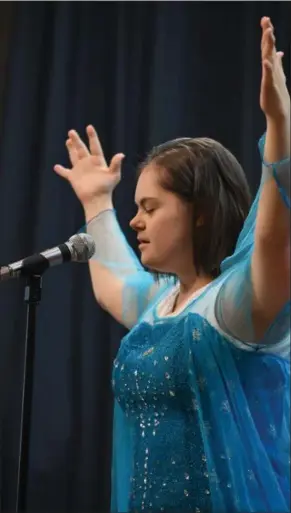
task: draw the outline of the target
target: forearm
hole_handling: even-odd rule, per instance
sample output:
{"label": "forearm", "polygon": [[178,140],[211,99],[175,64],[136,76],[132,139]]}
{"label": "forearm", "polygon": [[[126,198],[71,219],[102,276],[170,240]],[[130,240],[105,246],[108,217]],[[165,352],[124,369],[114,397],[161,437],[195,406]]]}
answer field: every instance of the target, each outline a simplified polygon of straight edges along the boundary
{"label": "forearm", "polygon": [[[285,118],[277,121],[271,120],[267,121],[267,128],[264,151],[263,152],[263,179],[262,190],[259,204],[256,227],[256,242],[260,244],[268,244],[268,248],[284,247],[289,244],[290,236],[290,212],[285,203],[283,196],[287,197],[290,193],[289,189],[290,179],[290,118]],[[276,166],[270,166],[273,162]],[[274,168],[277,179],[274,176]]]}
{"label": "forearm", "polygon": [[99,198],[84,207],[86,223],[86,232],[92,236],[96,246],[95,253],[89,263],[92,286],[96,300],[106,310],[117,320],[129,328],[133,326],[147,305],[154,287],[154,281],[151,275],[144,270],[135,254],[127,242],[117,220],[111,198],[107,196]]}
{"label": "forearm", "polygon": [[124,276],[135,273],[138,271],[143,271],[143,268],[131,247],[129,246],[117,220],[111,197],[107,196],[98,198],[84,207],[86,223],[86,232],[92,236],[95,242],[96,248],[92,260],[112,271],[113,274],[121,278]]}
{"label": "forearm", "polygon": [[251,265],[252,303],[252,321],[257,340],[261,340],[290,297],[290,208],[288,208],[288,200],[290,204],[289,190],[287,183],[290,178],[290,144],[288,140],[289,128],[287,124],[267,124],[266,144],[263,153],[264,162],[263,169],[263,178],[256,220],[254,246]]}

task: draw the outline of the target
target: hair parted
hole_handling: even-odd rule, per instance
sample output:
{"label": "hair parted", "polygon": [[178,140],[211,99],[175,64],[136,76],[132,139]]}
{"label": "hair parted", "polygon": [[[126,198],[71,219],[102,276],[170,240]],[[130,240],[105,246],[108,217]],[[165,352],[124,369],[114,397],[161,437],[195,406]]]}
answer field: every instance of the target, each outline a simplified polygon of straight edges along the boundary
{"label": "hair parted", "polygon": [[[180,138],[162,144],[153,148],[139,167],[139,175],[149,163],[155,164],[160,174],[159,179],[161,186],[165,189],[175,194],[183,200],[193,205],[193,236],[194,264],[198,275],[202,272],[215,278],[220,274],[220,268],[222,261],[233,253],[241,230],[250,208],[251,196],[248,184],[242,168],[233,154],[217,141],[209,138]],[[197,222],[199,218],[203,220],[202,224]]]}

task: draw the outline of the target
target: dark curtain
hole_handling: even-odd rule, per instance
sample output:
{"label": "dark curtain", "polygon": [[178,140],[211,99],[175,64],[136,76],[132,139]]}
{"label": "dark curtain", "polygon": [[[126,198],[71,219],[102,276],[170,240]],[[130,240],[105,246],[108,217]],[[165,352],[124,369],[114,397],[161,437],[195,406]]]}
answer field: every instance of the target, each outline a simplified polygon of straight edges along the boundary
{"label": "dark curtain", "polygon": [[[122,182],[115,193],[115,203],[121,225],[134,249],[136,240],[127,225],[134,212],[135,165],[152,145],[179,136],[209,136],[217,139],[233,151],[243,164],[253,193],[259,184],[260,170],[257,142],[264,129],[264,119],[259,107],[260,61],[260,16],[269,14],[275,23],[279,47],[285,51],[286,72],[290,73],[290,48],[289,43],[291,12],[288,2],[197,3],[187,2],[14,2],[14,15],[9,37],[9,59],[5,59],[1,111],[0,172],[1,266],[65,241],[84,223],[82,210],[70,187],[52,172],[54,163],[68,163],[64,145],[67,132],[73,126],[83,135],[85,126],[90,123],[96,126],[108,158],[120,150],[126,154]],[[72,264],[51,269],[44,275],[41,306],[38,306],[28,496],[28,510],[33,511],[108,511],[110,492],[110,466],[112,423],[111,364],[124,330],[99,308],[93,298],[87,265]],[[15,504],[16,476],[26,309],[22,282],[0,283],[0,331],[1,449],[1,502],[3,511],[13,511]]]}

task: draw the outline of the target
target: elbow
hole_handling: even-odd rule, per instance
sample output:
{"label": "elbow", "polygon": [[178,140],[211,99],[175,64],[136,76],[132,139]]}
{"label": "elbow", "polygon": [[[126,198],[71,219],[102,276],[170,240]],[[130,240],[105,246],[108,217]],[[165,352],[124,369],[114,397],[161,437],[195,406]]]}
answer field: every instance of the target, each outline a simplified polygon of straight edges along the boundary
{"label": "elbow", "polygon": [[285,290],[285,297],[287,289],[290,298],[290,236],[287,240],[283,238],[281,240],[265,238],[264,237],[260,238],[258,237],[255,242],[253,259],[256,263],[257,269],[264,274],[265,278],[264,279],[273,283],[274,287],[278,287],[280,289]]}
{"label": "elbow", "polygon": [[256,219],[255,236],[255,243],[260,246],[276,250],[284,251],[290,244],[290,209],[288,209],[283,201],[277,185],[273,179],[265,183],[262,191]]}
{"label": "elbow", "polygon": [[104,299],[105,298],[102,298],[100,294],[99,294],[93,289],[95,299],[98,305],[99,305],[101,309],[109,313],[110,313],[109,310],[108,305]]}
{"label": "elbow", "polygon": [[284,253],[290,251],[290,217],[289,214],[287,219],[287,215],[283,221],[281,218],[281,223],[273,223],[273,227],[270,222],[264,223],[258,222],[256,227],[255,238],[255,245],[262,248],[266,251],[279,251],[280,253]]}
{"label": "elbow", "polygon": [[264,262],[264,268],[266,264],[269,269],[280,269],[283,274],[286,278],[286,280],[289,280],[290,274],[290,236],[286,237],[273,237],[268,234],[266,235],[261,235],[255,238],[254,252],[258,257],[260,262]]}

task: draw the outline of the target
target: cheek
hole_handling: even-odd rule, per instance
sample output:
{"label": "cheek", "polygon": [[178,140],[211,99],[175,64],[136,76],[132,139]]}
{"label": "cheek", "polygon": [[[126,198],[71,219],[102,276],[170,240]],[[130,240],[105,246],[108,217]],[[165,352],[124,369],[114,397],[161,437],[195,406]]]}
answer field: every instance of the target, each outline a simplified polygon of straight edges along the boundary
{"label": "cheek", "polygon": [[173,220],[170,218],[160,214],[156,214],[156,215],[150,222],[149,227],[148,225],[150,237],[153,242],[158,243],[165,239],[173,227]]}
{"label": "cheek", "polygon": [[181,218],[177,217],[167,217],[161,216],[159,220],[158,216],[154,221],[151,227],[150,233],[152,241],[155,247],[159,247],[160,250],[165,250],[165,251],[177,248],[178,247],[185,246],[191,243],[191,239],[190,228],[188,225],[188,223],[182,222]]}

